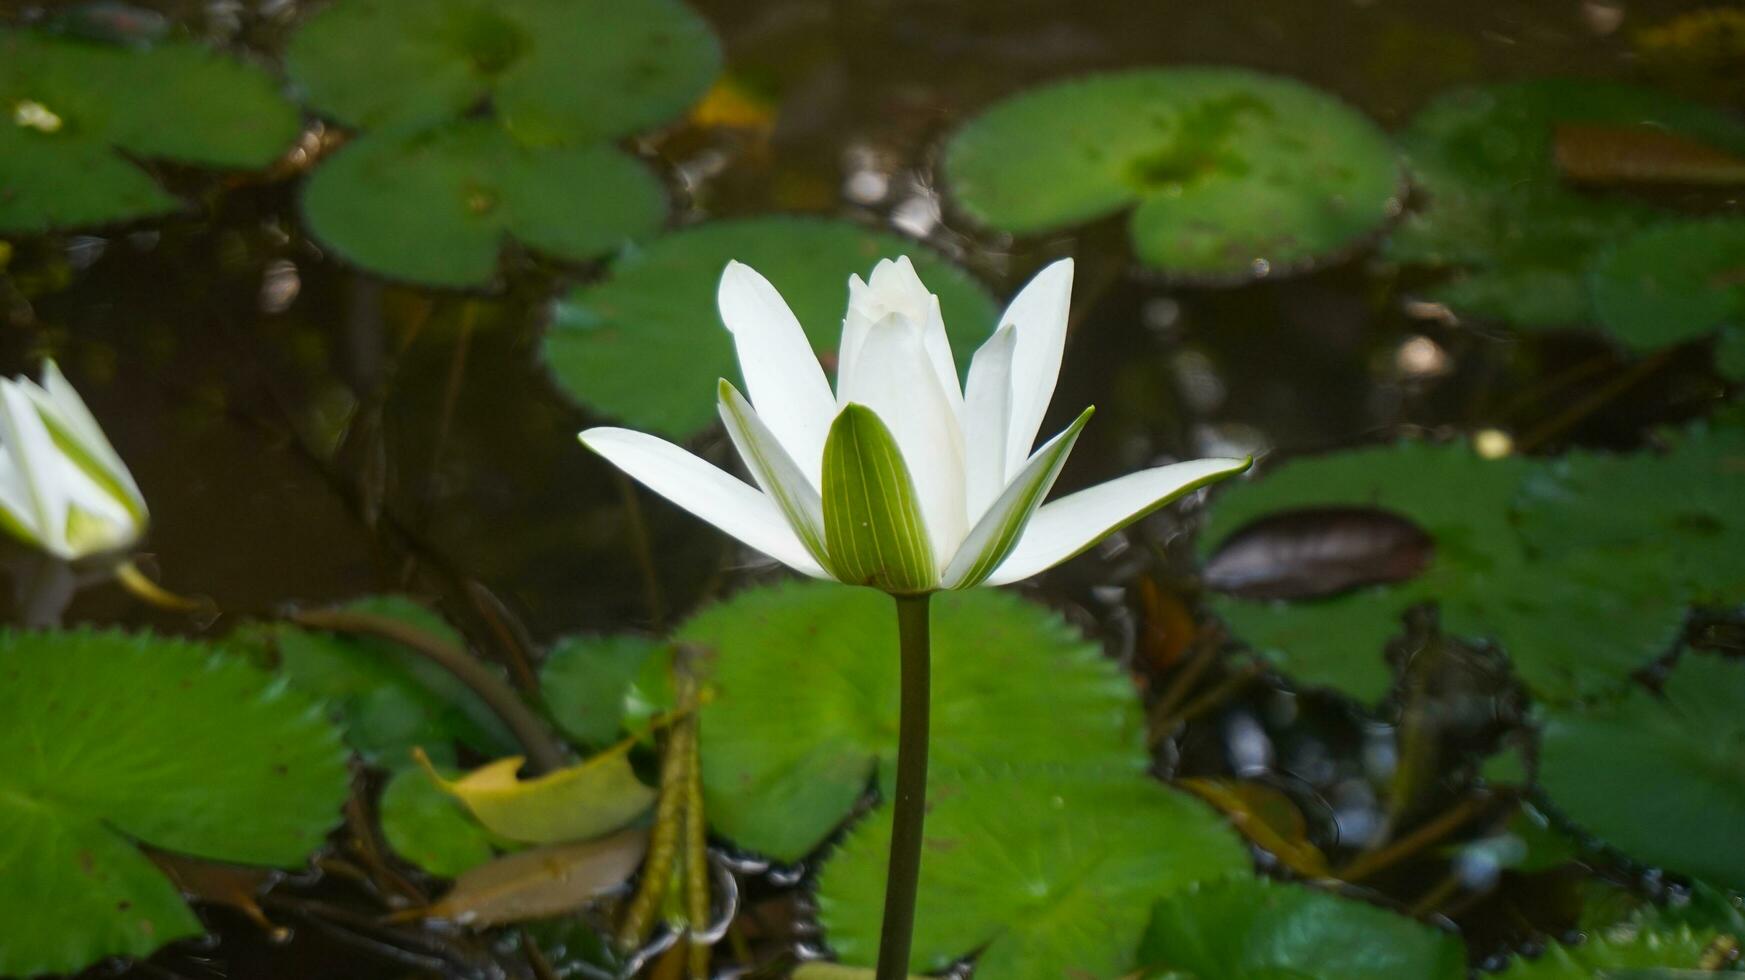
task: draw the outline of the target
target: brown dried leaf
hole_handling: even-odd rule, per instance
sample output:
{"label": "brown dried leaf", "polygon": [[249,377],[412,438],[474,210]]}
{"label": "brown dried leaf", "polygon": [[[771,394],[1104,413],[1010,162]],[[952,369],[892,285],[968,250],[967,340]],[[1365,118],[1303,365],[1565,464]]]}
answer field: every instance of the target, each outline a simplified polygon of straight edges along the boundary
{"label": "brown dried leaf", "polygon": [[592,840],[548,845],[510,854],[467,871],[457,878],[453,887],[440,901],[415,913],[420,917],[445,919],[468,926],[483,927],[556,915],[576,910],[603,893],[625,882],[640,864],[648,846],[648,831],[637,827]]}
{"label": "brown dried leaf", "polygon": [[187,899],[226,906],[239,911],[277,942],[288,936],[290,930],[269,920],[258,903],[258,897],[284,877],[283,872],[276,869],[220,862],[149,848],[141,848]]}
{"label": "brown dried leaf", "polygon": [[1621,184],[1733,185],[1745,182],[1745,158],[1738,155],[1682,135],[1651,126],[1560,124],[1554,130],[1554,157],[1562,177],[1576,183],[1609,185]]}
{"label": "brown dried leaf", "polygon": [[1228,537],[1206,563],[1203,576],[1207,588],[1250,599],[1302,599],[1326,597],[1366,585],[1408,580],[1427,568],[1435,548],[1429,535],[1405,517],[1378,508],[1334,507],[1283,511],[1249,523]]}

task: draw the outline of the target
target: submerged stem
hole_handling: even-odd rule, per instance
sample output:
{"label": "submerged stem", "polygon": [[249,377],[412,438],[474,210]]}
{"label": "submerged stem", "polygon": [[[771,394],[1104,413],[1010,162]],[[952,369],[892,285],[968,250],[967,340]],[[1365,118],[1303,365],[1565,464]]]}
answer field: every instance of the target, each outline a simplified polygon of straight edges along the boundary
{"label": "submerged stem", "polygon": [[908,973],[925,810],[930,698],[930,594],[895,596],[898,614],[900,647],[900,697],[899,734],[892,832],[876,980],[902,980]]}

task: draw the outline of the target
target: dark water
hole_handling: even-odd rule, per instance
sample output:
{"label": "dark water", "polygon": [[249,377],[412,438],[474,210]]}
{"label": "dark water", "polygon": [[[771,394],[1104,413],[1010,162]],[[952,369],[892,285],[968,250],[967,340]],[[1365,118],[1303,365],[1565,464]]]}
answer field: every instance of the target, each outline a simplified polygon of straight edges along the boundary
{"label": "dark water", "polygon": [[[537,356],[549,297],[587,271],[511,262],[502,295],[429,293],[380,282],[337,263],[299,233],[293,180],[233,187],[186,215],[109,234],[20,241],[0,290],[0,370],[26,372],[46,353],[57,357],[132,468],[153,510],[149,548],[166,585],[211,596],[225,613],[213,629],[284,607],[396,590],[431,595],[472,634],[490,636],[478,585],[496,597],[537,642],[566,632],[656,628],[746,578],[721,535],[651,496],[637,499],[658,582],[644,581],[622,481],[574,440],[592,419],[555,390]],[[943,136],[983,105],[1039,80],[1115,66],[1206,63],[1248,66],[1293,76],[1337,94],[1393,129],[1431,96],[1454,85],[1556,75],[1643,81],[1627,37],[1698,3],[1254,1],[1222,4],[846,2],[698,3],[726,43],[728,72],[773,100],[777,117],[767,142],[685,126],[638,145],[670,178],[677,222],[778,211],[837,214],[914,233],[957,257],[1004,299],[1045,259],[1070,252],[1080,261],[1074,331],[1049,432],[1083,403],[1100,406],[1062,481],[1063,492],[1167,456],[1258,449],[1291,454],[1428,431],[1531,430],[1561,407],[1532,393],[1566,366],[1599,357],[1593,388],[1628,367],[1596,341],[1575,334],[1533,337],[1412,317],[1411,286],[1370,270],[1365,255],[1291,280],[1218,290],[1172,286],[1130,269],[1119,222],[1015,246],[971,230],[936,189],[935,161]],[[1194,722],[1159,766],[1184,775],[1232,772],[1239,738],[1264,738],[1275,759],[1316,759],[1280,782],[1308,812],[1312,837],[1336,852],[1363,814],[1387,805],[1358,791],[1365,752],[1396,743],[1397,705],[1367,720],[1331,702],[1261,684]],[[1166,582],[1187,569],[1191,514],[1154,520],[1119,549],[1069,564],[1029,587],[1146,671],[1135,582],[1147,573]],[[242,920],[216,912],[217,944],[162,953],[140,976],[423,976],[435,964],[325,928],[300,928],[289,946],[269,947]],[[1633,445],[1645,427],[1698,414],[1717,391],[1698,360],[1673,363],[1543,445]],[[1432,729],[1450,753],[1490,748],[1515,717],[1512,695],[1485,651],[1455,651],[1438,680]],[[1553,934],[1572,926],[1568,882],[1523,879],[1456,915],[1481,959],[1540,929]],[[195,32],[273,51],[296,16],[297,3],[157,4]],[[187,630],[185,619],[146,610],[112,586],[83,592],[69,618]],[[1458,797],[1464,756],[1447,756],[1415,810],[1433,814]],[[1406,902],[1435,883],[1444,868],[1427,862],[1370,884]],[[337,887],[329,900],[367,911],[368,901]],[[711,436],[704,455],[724,459],[725,438]],[[42,8],[4,3],[8,15]]]}

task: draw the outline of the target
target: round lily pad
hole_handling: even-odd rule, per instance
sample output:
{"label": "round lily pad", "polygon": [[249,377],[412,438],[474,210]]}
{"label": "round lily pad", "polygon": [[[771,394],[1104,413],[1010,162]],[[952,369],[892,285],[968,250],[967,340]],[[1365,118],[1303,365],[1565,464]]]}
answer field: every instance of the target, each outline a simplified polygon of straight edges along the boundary
{"label": "round lily pad", "polygon": [[289,42],[286,68],[316,110],[352,127],[369,128],[447,121],[487,107],[525,143],[575,142],[614,138],[667,120],[701,96],[718,72],[722,54],[706,22],[678,0],[336,0],[304,23]]}
{"label": "round lily pad", "polygon": [[1133,207],[1130,230],[1135,250],[1148,265],[1190,277],[1241,279],[1295,270],[1350,249],[1399,211],[1404,185],[1392,143],[1372,122],[1335,97],[1292,80],[1234,68],[1180,68],[1104,73],[1032,89],[1000,103],[966,125],[946,148],[945,171],[957,203],[973,220],[1003,231],[1025,235],[1068,227]]}
{"label": "round lily pad", "polygon": [[380,823],[384,838],[397,855],[433,874],[453,878],[492,859],[499,850],[513,850],[524,846],[491,833],[470,816],[464,805],[442,789],[428,771],[420,767],[406,767],[395,772],[384,789],[378,804]]}
{"label": "round lily pad", "polygon": [[1576,945],[1553,943],[1541,954],[1532,958],[1518,957],[1495,976],[1500,980],[1683,980],[1722,972],[1703,965],[1716,935],[1678,926],[1674,928],[1630,930],[1611,935],[1596,936]]}
{"label": "round lily pad", "polygon": [[588,747],[603,748],[618,739],[626,716],[626,701],[636,680],[663,644],[652,637],[628,634],[608,636],[572,636],[556,641],[540,672],[540,690],[554,722],[567,734]]}
{"label": "round lily pad", "polygon": [[1666,224],[1636,234],[1600,255],[1589,272],[1590,289],[1601,322],[1633,349],[1650,350],[1705,336],[1724,326],[1745,327],[1745,219],[1714,219]]}
{"label": "round lily pad", "polygon": [[1738,706],[1745,703],[1745,663],[1687,653],[1670,676],[1660,697],[1636,689],[1617,702],[1583,709],[1554,707],[1546,710],[1539,759],[1539,782],[1548,797],[1573,822],[1639,862],[1699,877],[1735,890],[1745,889],[1745,853],[1738,847],[1740,827],[1745,826],[1745,717]]}
{"label": "round lily pad", "polygon": [[[1193,882],[1248,870],[1250,860],[1245,845],[1219,814],[1203,802],[1136,774],[1076,775],[1034,770],[1027,772],[942,773],[930,785],[910,968],[917,973],[933,973],[974,952],[979,980],[1024,980],[1040,977],[1116,978],[1130,973],[1151,904]],[[876,959],[890,841],[889,806],[868,815],[830,855],[818,882],[818,902],[826,940],[845,964],[871,965]]]}
{"label": "round lily pad", "polygon": [[611,251],[629,241],[655,232],[665,215],[665,192],[657,178],[640,163],[608,145],[529,147],[491,120],[467,120],[426,129],[383,131],[358,137],[315,170],[303,193],[303,214],[313,236],[347,260],[388,277],[444,287],[484,286],[495,276],[500,252],[511,239],[552,258],[583,261]]}
{"label": "round lily pad", "polygon": [[1462,980],[1466,975],[1464,948],[1454,936],[1382,908],[1298,885],[1244,875],[1183,889],[1158,903],[1140,948],[1140,963],[1180,980],[1380,980]]}
{"label": "round lily pad", "polygon": [[712,222],[671,234],[617,260],[608,279],[575,289],[557,304],[554,322],[545,342],[545,358],[560,386],[579,401],[626,424],[683,439],[714,423],[716,379],[739,377],[731,337],[720,323],[715,297],[721,274],[730,259],[746,263],[769,279],[793,309],[816,349],[827,354],[839,343],[850,274],[867,275],[879,259],[910,255],[921,279],[940,299],[944,321],[958,365],[966,369],[973,351],[992,332],[997,312],[988,293],[965,273],[919,243],[844,221],[785,216]]}
{"label": "round lily pad", "polygon": [[[813,850],[850,814],[875,777],[888,789],[893,775],[899,697],[895,609],[886,596],[867,590],[822,583],[795,583],[744,592],[697,615],[676,637],[711,652],[715,696],[701,711],[703,778],[707,812],[713,827],[737,843],[781,860],[797,860]],[[931,758],[939,770],[999,764],[1019,770],[1040,767],[1139,773],[1145,764],[1138,703],[1130,683],[1100,651],[1052,613],[999,591],[942,592],[934,601]]]}
{"label": "round lily pad", "polygon": [[1617,689],[1631,673],[1663,653],[1680,630],[1686,596],[1604,556],[1586,554],[1541,558],[1528,551],[1512,510],[1522,478],[1541,464],[1516,457],[1486,461],[1458,444],[1403,443],[1295,461],[1230,490],[1216,500],[1203,541],[1207,552],[1250,522],[1282,511],[1349,506],[1380,508],[1408,518],[1430,535],[1436,549],[1427,569],[1415,579],[1324,599],[1274,604],[1221,596],[1212,603],[1239,636],[1303,682],[1331,687],[1369,704],[1381,698],[1392,681],[1382,646],[1401,631],[1401,616],[1410,606],[1438,602],[1443,627],[1455,636],[1500,642],[1526,685],[1543,699],[1562,700]]}
{"label": "round lily pad", "polygon": [[1716,368],[1722,376],[1738,383],[1745,383],[1745,324],[1723,329],[1718,340],[1715,358]]}
{"label": "round lily pad", "polygon": [[1563,181],[1555,158],[1558,126],[1641,127],[1734,151],[1745,149],[1745,125],[1719,111],[1632,86],[1586,80],[1551,79],[1463,89],[1436,100],[1415,116],[1400,138],[1414,180],[1426,202],[1400,222],[1387,243],[1386,255],[1401,263],[1451,269],[1456,275],[1431,293],[1461,314],[1506,320],[1524,328],[1566,327],[1592,322],[1595,312],[1587,278],[1592,259],[1602,250],[1670,217],[1666,212],[1625,196],[1584,193]]}
{"label": "round lily pad", "polygon": [[233,656],[213,656],[208,648],[179,640],[114,632],[79,631],[38,633],[0,632],[0,779],[0,865],[6,869],[0,904],[8,938],[0,946],[0,976],[72,973],[108,955],[145,955],[165,943],[201,932],[201,924],[135,842],[205,858],[285,867],[301,865],[335,823],[349,788],[345,750],[313,702]]}
{"label": "round lily pad", "polygon": [[297,110],[281,96],[272,78],[259,68],[191,42],[163,41],[141,47],[104,44],[0,28],[0,233],[30,233],[124,221],[173,211],[183,204],[126,157],[222,168],[251,169],[267,166],[295,140],[301,124]]}

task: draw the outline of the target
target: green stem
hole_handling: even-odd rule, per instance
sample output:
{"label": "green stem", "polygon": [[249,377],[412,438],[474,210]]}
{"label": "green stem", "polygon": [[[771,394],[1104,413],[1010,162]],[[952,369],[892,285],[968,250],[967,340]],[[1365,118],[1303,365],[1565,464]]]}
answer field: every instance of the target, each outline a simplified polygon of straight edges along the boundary
{"label": "green stem", "polygon": [[896,596],[901,653],[899,733],[892,834],[876,980],[903,980],[908,972],[925,812],[930,696],[930,653],[929,594]]}

